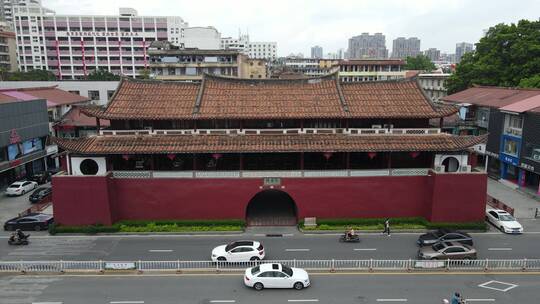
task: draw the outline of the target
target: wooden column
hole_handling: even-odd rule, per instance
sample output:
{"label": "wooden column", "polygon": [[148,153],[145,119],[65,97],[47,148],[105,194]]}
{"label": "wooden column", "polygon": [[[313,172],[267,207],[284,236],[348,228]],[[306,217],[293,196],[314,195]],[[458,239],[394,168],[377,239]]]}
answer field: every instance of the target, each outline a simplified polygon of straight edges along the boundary
{"label": "wooden column", "polygon": [[388,169],[391,169],[391,163],[392,165],[391,158],[392,152],[388,152]]}
{"label": "wooden column", "polygon": [[301,152],[300,159],[300,168],[303,172],[304,168],[304,152]]}
{"label": "wooden column", "polygon": [[349,170],[350,168],[350,152],[346,152],[346,169]]}
{"label": "wooden column", "polygon": [[193,160],[192,162],[193,166],[192,170],[193,168],[193,171],[196,171],[197,168],[196,163],[196,153],[193,153]]}
{"label": "wooden column", "polygon": [[155,163],[154,154],[151,154],[150,157],[150,168],[153,172],[155,169]]}
{"label": "wooden column", "polygon": [[442,130],[443,126],[443,120],[444,120],[442,116],[439,120],[439,128],[441,128]]}
{"label": "wooden column", "polygon": [[242,171],[243,171],[243,166],[244,158],[243,153],[240,153],[239,162],[240,162],[239,166],[239,170]]}
{"label": "wooden column", "polygon": [[100,119],[96,117],[96,126],[98,133],[99,136],[99,130],[101,129],[100,124]]}

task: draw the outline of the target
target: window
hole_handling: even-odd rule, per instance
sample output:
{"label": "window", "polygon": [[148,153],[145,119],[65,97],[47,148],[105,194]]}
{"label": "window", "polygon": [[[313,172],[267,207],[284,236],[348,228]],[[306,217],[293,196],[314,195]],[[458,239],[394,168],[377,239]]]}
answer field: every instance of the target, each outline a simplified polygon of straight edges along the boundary
{"label": "window", "polygon": [[504,153],[507,154],[515,156],[519,155],[518,154],[518,145],[516,141],[506,138],[505,137],[504,144]]}
{"label": "window", "polygon": [[92,100],[99,100],[100,98],[100,96],[99,91],[91,90],[89,90],[88,93],[88,97]]}
{"label": "window", "polygon": [[523,117],[516,115],[507,114],[505,118],[505,124],[504,133],[507,134],[515,136],[521,137],[522,133],[523,119]]}

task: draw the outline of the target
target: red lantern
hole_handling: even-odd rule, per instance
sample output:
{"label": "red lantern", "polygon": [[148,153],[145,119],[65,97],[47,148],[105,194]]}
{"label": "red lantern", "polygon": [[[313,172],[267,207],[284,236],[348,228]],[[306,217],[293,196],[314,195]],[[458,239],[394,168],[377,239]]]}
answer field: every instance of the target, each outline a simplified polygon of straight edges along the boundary
{"label": "red lantern", "polygon": [[415,158],[419,156],[420,152],[416,151],[412,152],[409,153],[412,158]]}
{"label": "red lantern", "polygon": [[368,155],[369,158],[372,159],[378,154],[375,152],[369,152]]}
{"label": "red lantern", "polygon": [[323,155],[326,159],[326,160],[330,160],[328,159],[334,154],[331,152],[324,152]]}
{"label": "red lantern", "polygon": [[130,159],[130,155],[126,154],[124,154],[123,153],[122,158],[127,161],[128,160]]}
{"label": "red lantern", "polygon": [[219,153],[216,153],[212,154],[212,157],[217,160],[219,160],[222,156],[223,155]]}
{"label": "red lantern", "polygon": [[176,155],[177,154],[167,154],[167,156],[171,161],[175,159]]}

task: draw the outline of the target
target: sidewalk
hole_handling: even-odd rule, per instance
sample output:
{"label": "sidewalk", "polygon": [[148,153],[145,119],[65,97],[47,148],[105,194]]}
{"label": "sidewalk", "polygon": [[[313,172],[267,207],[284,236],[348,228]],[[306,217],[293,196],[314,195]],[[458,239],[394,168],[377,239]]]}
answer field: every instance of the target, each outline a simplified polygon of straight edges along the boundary
{"label": "sidewalk", "polygon": [[516,218],[529,219],[534,218],[536,208],[540,208],[540,201],[529,196],[517,190],[515,190],[505,185],[498,181],[488,178],[488,182],[487,193],[491,196],[501,201],[514,209],[514,215]]}

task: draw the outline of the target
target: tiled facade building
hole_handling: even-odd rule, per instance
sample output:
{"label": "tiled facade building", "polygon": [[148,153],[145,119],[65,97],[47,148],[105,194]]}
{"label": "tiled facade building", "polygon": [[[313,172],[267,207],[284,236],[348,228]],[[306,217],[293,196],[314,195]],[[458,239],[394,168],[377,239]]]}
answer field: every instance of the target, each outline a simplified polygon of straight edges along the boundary
{"label": "tiled facade building", "polygon": [[467,149],[483,141],[485,137],[450,135],[429,126],[429,119],[441,119],[458,111],[454,106],[435,105],[423,94],[418,83],[411,79],[376,82],[341,83],[336,73],[324,77],[290,80],[242,79],[205,75],[201,82],[192,83],[124,79],[107,108],[89,107],[81,109],[87,115],[110,121],[110,127],[101,129],[98,136],[76,139],[56,139],[57,144],[68,152],[68,174],[53,177],[55,192],[55,222],[66,225],[107,224],[126,219],[245,219],[249,225],[294,225],[302,218],[400,217],[421,216],[433,221],[458,222],[482,220],[485,212],[486,174],[470,172]]}
{"label": "tiled facade building", "polygon": [[406,63],[402,60],[398,60],[390,59],[388,60],[348,60],[340,61],[338,65],[339,67],[339,76],[341,81],[346,82],[358,82],[367,81],[388,80],[405,78],[407,72],[402,68]]}

